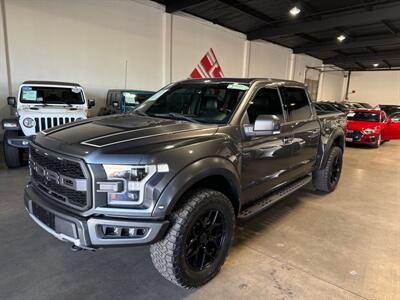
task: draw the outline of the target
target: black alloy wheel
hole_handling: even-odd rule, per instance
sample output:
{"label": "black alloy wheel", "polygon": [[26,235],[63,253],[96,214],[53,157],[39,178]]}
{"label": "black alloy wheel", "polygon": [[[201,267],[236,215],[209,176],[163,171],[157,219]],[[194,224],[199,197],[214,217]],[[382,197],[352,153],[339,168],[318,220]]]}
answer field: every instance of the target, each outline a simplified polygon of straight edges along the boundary
{"label": "black alloy wheel", "polygon": [[340,156],[336,156],[333,161],[332,166],[331,172],[330,181],[331,186],[335,186],[337,183],[340,177],[342,166],[342,157]]}
{"label": "black alloy wheel", "polygon": [[226,235],[226,226],[223,214],[219,210],[211,209],[199,217],[195,222],[193,226],[189,229],[189,233],[186,240],[185,249],[185,257],[188,264],[194,271],[202,271],[214,262],[216,258],[220,253],[222,244]]}

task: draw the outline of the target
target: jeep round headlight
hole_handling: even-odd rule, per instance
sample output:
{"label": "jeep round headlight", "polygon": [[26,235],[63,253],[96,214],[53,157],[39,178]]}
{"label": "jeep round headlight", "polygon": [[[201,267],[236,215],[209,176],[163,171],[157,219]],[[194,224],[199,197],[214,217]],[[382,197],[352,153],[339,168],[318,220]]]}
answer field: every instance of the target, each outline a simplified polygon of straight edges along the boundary
{"label": "jeep round headlight", "polygon": [[25,118],[23,121],[23,125],[28,128],[31,128],[35,126],[35,122],[34,119],[33,119],[29,117]]}

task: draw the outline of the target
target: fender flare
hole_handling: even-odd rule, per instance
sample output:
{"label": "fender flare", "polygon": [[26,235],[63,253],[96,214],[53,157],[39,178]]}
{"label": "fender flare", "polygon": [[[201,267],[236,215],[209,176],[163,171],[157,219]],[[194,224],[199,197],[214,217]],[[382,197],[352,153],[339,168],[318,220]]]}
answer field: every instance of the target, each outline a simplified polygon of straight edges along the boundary
{"label": "fender flare", "polygon": [[[233,163],[226,159],[221,157],[208,157],[194,162],[187,166],[176,175],[168,184],[162,192],[155,205],[153,212],[153,217],[164,217],[172,212],[174,207],[185,192],[202,179],[215,175],[223,176],[229,183],[231,189],[235,195],[235,199],[230,199],[236,202],[232,204],[240,210],[240,203],[239,199],[240,191],[240,181],[237,172]],[[163,210],[159,208],[163,206]]]}
{"label": "fender flare", "polygon": [[329,156],[330,150],[332,147],[334,142],[338,137],[339,139],[339,145],[343,150],[345,146],[345,143],[344,132],[342,128],[336,128],[331,134],[327,142],[323,148],[322,158],[321,161],[320,165],[318,169],[321,169],[325,167],[327,160]]}

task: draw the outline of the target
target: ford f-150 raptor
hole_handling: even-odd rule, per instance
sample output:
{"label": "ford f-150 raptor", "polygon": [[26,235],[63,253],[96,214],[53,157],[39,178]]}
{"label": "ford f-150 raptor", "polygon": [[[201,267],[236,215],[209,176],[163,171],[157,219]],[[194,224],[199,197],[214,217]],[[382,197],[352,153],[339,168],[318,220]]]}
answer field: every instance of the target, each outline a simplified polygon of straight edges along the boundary
{"label": "ford f-150 raptor", "polygon": [[31,180],[25,188],[25,205],[32,219],[49,233],[61,240],[71,243],[74,249],[94,249],[118,246],[151,244],[150,251],[154,266],[165,278],[182,287],[191,288],[203,285],[217,274],[224,262],[233,238],[236,218],[249,218],[312,181],[316,189],[325,192],[332,192],[337,185],[341,174],[344,137],[345,116],[340,113],[329,113],[317,116],[304,85],[293,81],[266,79],[226,79],[187,80],[168,85],[140,105],[132,113],[94,118],[51,128],[36,136],[30,144],[30,164]]}

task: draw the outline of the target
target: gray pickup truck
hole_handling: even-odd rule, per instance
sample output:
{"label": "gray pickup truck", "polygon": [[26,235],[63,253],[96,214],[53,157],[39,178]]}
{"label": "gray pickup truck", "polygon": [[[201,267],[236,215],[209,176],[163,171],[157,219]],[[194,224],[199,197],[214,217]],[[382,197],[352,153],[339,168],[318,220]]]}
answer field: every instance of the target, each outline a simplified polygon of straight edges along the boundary
{"label": "gray pickup truck", "polygon": [[91,250],[108,247],[150,244],[151,257],[155,267],[165,278],[186,289],[203,285],[217,274],[224,262],[233,238],[236,218],[247,219],[312,181],[317,191],[330,192],[335,189],[341,175],[345,118],[343,114],[333,113],[318,116],[303,84],[287,80],[226,78],[220,79],[186,80],[169,85],[159,91],[129,114],[99,117],[51,128],[36,136],[30,144],[30,164],[31,180],[25,188],[25,204],[31,218],[49,233],[61,240],[71,243],[74,250],[84,249]]}

